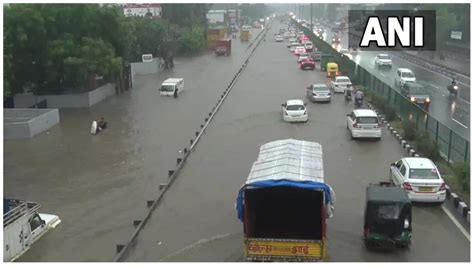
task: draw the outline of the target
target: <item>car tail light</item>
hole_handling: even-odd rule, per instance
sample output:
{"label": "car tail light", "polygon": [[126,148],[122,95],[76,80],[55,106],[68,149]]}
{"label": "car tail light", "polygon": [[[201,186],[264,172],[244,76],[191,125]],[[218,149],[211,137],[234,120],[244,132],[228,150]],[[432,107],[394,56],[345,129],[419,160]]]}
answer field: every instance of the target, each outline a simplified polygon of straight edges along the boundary
{"label": "car tail light", "polygon": [[340,72],[336,72],[336,75],[339,76],[340,74]]}
{"label": "car tail light", "polygon": [[445,191],[446,189],[446,184],[443,182],[440,186],[439,191]]}
{"label": "car tail light", "polygon": [[356,122],[353,124],[353,127],[358,128],[362,127]]}
{"label": "car tail light", "polygon": [[408,182],[404,182],[403,184],[403,188],[406,190],[412,191],[412,187],[410,183]]}

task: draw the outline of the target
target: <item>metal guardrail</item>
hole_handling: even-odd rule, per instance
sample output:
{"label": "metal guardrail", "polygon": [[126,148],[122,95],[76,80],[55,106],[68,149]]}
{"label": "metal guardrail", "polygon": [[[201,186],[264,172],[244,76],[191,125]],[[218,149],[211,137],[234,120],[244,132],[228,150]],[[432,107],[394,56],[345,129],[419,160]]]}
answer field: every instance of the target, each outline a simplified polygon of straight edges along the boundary
{"label": "metal guardrail", "polygon": [[249,60],[255,52],[258,46],[265,36],[271,24],[266,28],[256,37],[255,42],[257,37],[263,34],[263,38],[261,38],[257,41],[255,46],[239,70],[234,76],[232,80],[218,100],[216,105],[205,119],[205,123],[200,125],[200,131],[196,131],[195,134],[196,138],[190,140],[190,145],[189,150],[185,147],[183,158],[177,158],[177,165],[175,170],[169,170],[168,172],[169,182],[165,184],[160,184],[160,190],[156,199],[152,201],[147,201],[148,209],[143,220],[134,220],[133,224],[136,228],[125,245],[120,244],[116,246],[117,255],[115,257],[113,261],[118,262],[123,260],[134,245],[140,232],[148,221],[154,209],[159,205],[164,194],[176,179],[190,154],[195,148],[195,147],[207,128],[233,87],[245,68],[247,67]]}
{"label": "metal guardrail", "polygon": [[302,26],[293,20],[294,24],[298,25],[320,50],[324,53],[333,55],[335,63],[338,63],[340,71],[346,75],[352,80],[354,84],[360,84],[384,98],[389,104],[394,106],[398,114],[402,120],[409,120],[413,121],[418,129],[426,130],[430,136],[439,146],[441,157],[450,164],[454,162],[470,162],[470,141],[462,137],[449,127],[433,118],[427,111],[412,103],[405,97],[400,94],[394,87],[383,82],[364,68],[348,58],[339,53],[323,40],[315,35],[312,31]]}

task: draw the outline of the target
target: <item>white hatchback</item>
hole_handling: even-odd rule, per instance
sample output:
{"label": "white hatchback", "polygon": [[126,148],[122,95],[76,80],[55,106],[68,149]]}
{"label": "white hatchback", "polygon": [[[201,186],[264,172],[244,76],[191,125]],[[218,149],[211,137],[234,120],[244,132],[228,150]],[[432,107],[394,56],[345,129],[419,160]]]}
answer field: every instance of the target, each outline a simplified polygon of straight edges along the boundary
{"label": "white hatchback", "polygon": [[377,115],[373,110],[369,109],[357,109],[348,114],[347,115],[347,127],[350,132],[352,138],[375,138],[380,140],[382,131],[382,125]]}
{"label": "white hatchback", "polygon": [[287,122],[307,122],[308,120],[308,115],[306,107],[306,104],[301,100],[289,100],[285,102],[287,103],[282,104],[282,108],[283,120]]}
{"label": "white hatchback", "polygon": [[396,162],[391,164],[390,171],[390,179],[394,184],[403,188],[407,193],[411,201],[424,202],[437,202],[441,203],[445,201],[446,197],[446,186],[435,164],[429,158],[413,157],[405,157]]}

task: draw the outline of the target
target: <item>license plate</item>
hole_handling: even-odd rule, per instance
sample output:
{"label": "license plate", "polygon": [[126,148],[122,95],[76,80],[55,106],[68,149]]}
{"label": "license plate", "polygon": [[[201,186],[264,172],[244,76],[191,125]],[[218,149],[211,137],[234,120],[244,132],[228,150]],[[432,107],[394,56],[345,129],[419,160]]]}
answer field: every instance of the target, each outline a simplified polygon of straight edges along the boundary
{"label": "license plate", "polygon": [[361,128],[366,129],[371,129],[374,127],[372,126],[364,126]]}
{"label": "license plate", "polygon": [[246,243],[246,250],[247,256],[267,256],[290,257],[312,257],[321,258],[323,255],[322,248],[323,250],[323,242],[317,242],[290,241],[255,240],[248,240]]}
{"label": "license plate", "polygon": [[433,188],[432,190],[432,187],[419,187],[418,190],[420,192],[432,192]]}

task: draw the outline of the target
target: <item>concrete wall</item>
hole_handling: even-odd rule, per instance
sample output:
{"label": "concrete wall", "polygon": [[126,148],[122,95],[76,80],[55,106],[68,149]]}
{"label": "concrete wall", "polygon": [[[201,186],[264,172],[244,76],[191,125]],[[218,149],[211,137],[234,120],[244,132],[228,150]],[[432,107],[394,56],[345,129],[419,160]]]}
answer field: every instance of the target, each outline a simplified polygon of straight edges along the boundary
{"label": "concrete wall", "polygon": [[[45,99],[47,100],[47,108],[80,108],[89,107],[109,97],[115,93],[115,84],[109,83],[92,91],[84,93],[78,94],[50,95],[45,95],[37,96],[37,103]],[[26,108],[31,106],[35,104],[35,95],[27,95],[21,94],[14,96],[14,104],[15,108]]]}
{"label": "concrete wall", "polygon": [[115,85],[116,84],[110,83],[107,84],[95,90],[89,92],[88,95],[89,102],[89,106],[92,106],[102,101],[103,100],[116,94]]}
{"label": "concrete wall", "polygon": [[[4,109],[4,139],[15,139],[30,138],[45,131],[49,129],[60,122],[59,113],[58,109],[18,109]],[[11,122],[14,121],[20,121],[22,120],[26,122]]]}
{"label": "concrete wall", "polygon": [[131,66],[131,71],[132,87],[134,86],[135,76],[136,75],[141,75],[158,73],[160,69],[159,62],[159,58],[155,58],[154,57],[153,62],[145,62],[147,63],[140,62],[135,62],[130,64]]}

